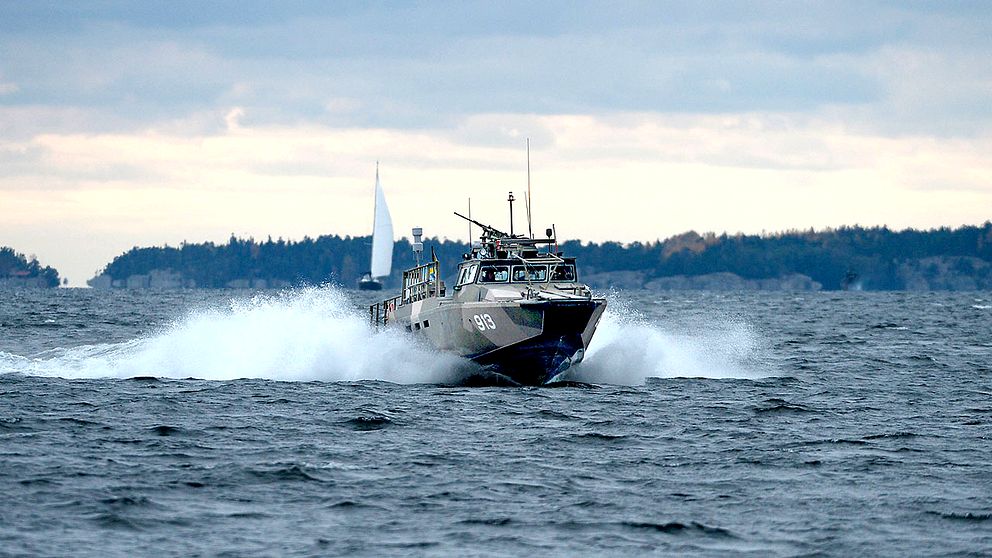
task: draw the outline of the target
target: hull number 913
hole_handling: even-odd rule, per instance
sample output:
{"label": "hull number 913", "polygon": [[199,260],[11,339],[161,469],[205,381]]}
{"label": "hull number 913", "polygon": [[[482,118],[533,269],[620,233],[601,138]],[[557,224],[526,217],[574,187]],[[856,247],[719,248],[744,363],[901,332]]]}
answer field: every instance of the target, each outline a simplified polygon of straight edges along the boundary
{"label": "hull number 913", "polygon": [[481,331],[490,330],[494,330],[497,328],[496,324],[490,314],[486,314],[478,315],[479,314],[473,316],[473,320],[477,328]]}

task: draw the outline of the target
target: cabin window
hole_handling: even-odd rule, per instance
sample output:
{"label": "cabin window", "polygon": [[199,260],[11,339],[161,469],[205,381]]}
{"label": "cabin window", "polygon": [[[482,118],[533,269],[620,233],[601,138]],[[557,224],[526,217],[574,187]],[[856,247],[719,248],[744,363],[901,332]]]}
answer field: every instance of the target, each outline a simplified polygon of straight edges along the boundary
{"label": "cabin window", "polygon": [[543,282],[547,280],[548,268],[546,265],[528,265],[524,266],[513,266],[512,278],[514,282]]}
{"label": "cabin window", "polygon": [[460,286],[466,284],[474,282],[476,274],[478,270],[478,264],[474,264],[470,265],[462,266],[456,286]]}
{"label": "cabin window", "polygon": [[571,265],[557,265],[552,268],[551,275],[551,281],[563,281],[570,282],[576,280],[575,266]]}
{"label": "cabin window", "polygon": [[431,326],[430,325],[429,320],[425,320],[423,323],[423,328],[427,328]]}
{"label": "cabin window", "polygon": [[466,279],[466,283],[472,283],[475,281],[479,268],[478,264],[474,264],[470,266],[468,275]]}
{"label": "cabin window", "polygon": [[480,268],[479,277],[479,283],[506,283],[509,279],[509,266],[485,265]]}

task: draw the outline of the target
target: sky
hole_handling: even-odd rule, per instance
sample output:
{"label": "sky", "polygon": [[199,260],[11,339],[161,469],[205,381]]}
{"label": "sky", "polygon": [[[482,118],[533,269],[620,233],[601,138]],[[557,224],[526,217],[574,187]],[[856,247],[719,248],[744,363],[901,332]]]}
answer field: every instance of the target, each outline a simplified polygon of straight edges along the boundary
{"label": "sky", "polygon": [[[554,222],[560,237],[596,241],[652,241],[690,230],[753,233],[853,225],[926,228],[982,223],[992,217],[992,4],[986,1],[648,2],[320,2],[184,1],[154,2],[1,0],[0,5],[0,242],[56,268],[77,287],[129,247],[225,240],[232,234],[260,239],[370,234],[376,161],[399,237],[418,225],[429,235],[464,240],[469,230],[451,211],[464,211],[471,197],[474,218],[506,228],[508,191],[522,199],[527,187],[525,140],[530,138],[533,227],[541,232]],[[525,214],[517,203],[517,229]]]}

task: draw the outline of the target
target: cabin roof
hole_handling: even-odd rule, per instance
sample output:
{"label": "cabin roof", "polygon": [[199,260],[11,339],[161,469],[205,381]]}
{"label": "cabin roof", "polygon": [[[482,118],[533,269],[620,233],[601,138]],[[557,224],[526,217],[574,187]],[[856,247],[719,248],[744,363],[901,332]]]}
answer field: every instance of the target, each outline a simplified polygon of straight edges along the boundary
{"label": "cabin roof", "polygon": [[542,254],[536,257],[522,258],[486,258],[482,259],[476,258],[464,261],[459,265],[472,264],[515,265],[534,264],[532,265],[555,264],[559,264],[563,263],[571,265],[575,264],[575,257],[565,257],[549,256]]}

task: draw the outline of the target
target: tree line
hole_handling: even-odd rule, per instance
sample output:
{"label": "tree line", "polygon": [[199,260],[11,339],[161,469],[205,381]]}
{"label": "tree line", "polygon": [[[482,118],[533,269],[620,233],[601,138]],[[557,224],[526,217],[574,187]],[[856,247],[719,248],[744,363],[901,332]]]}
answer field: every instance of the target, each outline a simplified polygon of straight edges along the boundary
{"label": "tree line", "polygon": [[59,271],[49,266],[43,267],[33,255],[29,259],[23,254],[16,252],[13,248],[2,246],[0,250],[0,279],[40,279],[47,287],[57,287],[60,283]]}
{"label": "tree line", "polygon": [[[747,279],[774,278],[796,273],[809,276],[827,289],[841,289],[853,276],[874,291],[906,288],[900,270],[905,264],[938,257],[955,258],[956,272],[982,275],[983,284],[988,284],[989,265],[973,265],[973,259],[992,263],[992,221],[979,226],[897,231],[884,227],[845,227],[824,230],[790,231],[762,235],[698,233],[691,231],[663,240],[645,243],[592,242],[564,241],[559,247],[567,256],[577,256],[581,271],[594,272],[629,270],[643,272],[647,278],[729,272]],[[292,284],[339,283],[350,287],[369,269],[371,238],[329,235],[295,241],[242,239],[232,235],[227,243],[184,243],[177,247],[135,247],[111,261],[102,272],[117,280],[156,269],[172,269],[195,281],[198,287],[223,287],[230,281],[240,279],[278,280]],[[469,247],[465,243],[431,238],[424,243],[433,249],[450,275]],[[415,264],[409,241],[405,237],[394,244],[393,275],[385,281],[388,288],[398,286],[401,271]]]}

